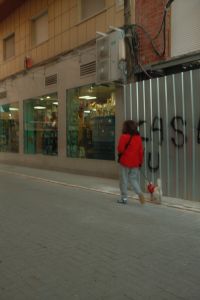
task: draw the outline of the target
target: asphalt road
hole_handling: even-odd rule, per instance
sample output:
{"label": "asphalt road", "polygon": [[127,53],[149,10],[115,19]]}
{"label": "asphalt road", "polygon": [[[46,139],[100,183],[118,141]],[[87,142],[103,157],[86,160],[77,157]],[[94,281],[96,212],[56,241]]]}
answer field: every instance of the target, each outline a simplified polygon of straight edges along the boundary
{"label": "asphalt road", "polygon": [[0,173],[0,300],[61,300],[165,300],[200,300],[200,213],[149,204],[142,206],[132,199],[128,205],[116,204],[117,196],[52,183],[33,179],[29,177],[12,174]]}

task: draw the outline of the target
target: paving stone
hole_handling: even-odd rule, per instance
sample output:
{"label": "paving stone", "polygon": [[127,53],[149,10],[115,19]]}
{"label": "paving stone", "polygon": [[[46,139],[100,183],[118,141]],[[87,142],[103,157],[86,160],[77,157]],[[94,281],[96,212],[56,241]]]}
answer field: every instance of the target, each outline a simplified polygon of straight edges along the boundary
{"label": "paving stone", "polygon": [[[0,205],[0,300],[116,300],[200,300],[200,251],[200,241],[199,237],[200,227],[200,217],[199,213],[183,210],[179,210],[165,206],[156,206],[147,204],[143,207],[137,202],[131,199],[126,206],[118,205],[116,196],[92,191],[79,189],[9,173],[0,172],[0,188],[1,192]],[[42,177],[41,170],[34,170],[34,176]],[[51,172],[51,178],[56,177],[58,173]],[[61,179],[61,173],[59,179],[64,180],[65,173]],[[28,176],[32,175],[30,168]]]}

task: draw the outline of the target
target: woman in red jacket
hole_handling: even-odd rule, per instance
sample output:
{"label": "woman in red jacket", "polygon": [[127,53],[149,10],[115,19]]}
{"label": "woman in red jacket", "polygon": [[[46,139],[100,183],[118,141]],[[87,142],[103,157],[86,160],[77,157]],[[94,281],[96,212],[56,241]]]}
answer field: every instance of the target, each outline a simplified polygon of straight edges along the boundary
{"label": "woman in red jacket", "polygon": [[143,162],[143,149],[142,140],[139,133],[137,129],[137,123],[131,120],[128,120],[123,123],[122,135],[120,137],[117,150],[118,150],[119,161],[120,165],[120,182],[121,200],[117,201],[123,203],[127,203],[127,198],[128,184],[129,180],[132,187],[135,192],[139,197],[141,204],[144,204],[145,202],[144,196],[141,190],[138,179],[139,173],[139,169]]}

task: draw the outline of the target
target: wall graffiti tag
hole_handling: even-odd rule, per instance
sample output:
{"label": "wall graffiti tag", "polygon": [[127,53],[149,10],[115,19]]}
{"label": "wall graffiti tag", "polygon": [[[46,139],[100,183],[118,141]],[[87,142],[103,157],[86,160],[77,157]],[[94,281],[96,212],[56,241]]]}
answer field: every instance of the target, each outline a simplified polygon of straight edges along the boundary
{"label": "wall graffiti tag", "polygon": [[[172,135],[170,139],[175,148],[182,148],[185,146],[183,145],[187,143],[187,135],[185,134],[187,123],[181,116],[175,116],[171,119],[170,124],[170,126],[172,130]],[[152,139],[152,134],[158,133],[158,145],[162,146],[164,141],[164,133],[163,118],[156,116],[155,116],[152,121],[152,125],[150,125],[150,137],[141,135],[142,139],[144,143],[150,142]],[[148,158],[147,158],[149,170],[152,172],[155,172],[159,170],[159,152],[157,152],[156,157],[157,155],[157,159],[156,164],[152,165],[152,157],[153,153],[149,152],[148,153]],[[200,118],[198,124],[196,128],[197,136],[196,141],[197,139],[197,144],[200,144]],[[141,131],[142,126],[146,125],[149,123],[147,121],[143,120],[139,120],[138,124]],[[155,152],[154,155],[155,157]]]}

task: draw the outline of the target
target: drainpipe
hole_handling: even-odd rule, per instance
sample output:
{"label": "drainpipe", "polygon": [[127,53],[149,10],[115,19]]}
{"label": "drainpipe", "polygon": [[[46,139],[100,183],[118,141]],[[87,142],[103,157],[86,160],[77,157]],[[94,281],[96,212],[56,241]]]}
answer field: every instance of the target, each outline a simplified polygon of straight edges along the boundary
{"label": "drainpipe", "polygon": [[[134,76],[129,74],[132,74],[132,70],[133,66],[132,64],[133,58],[131,53],[130,52],[130,48],[127,43],[128,39],[131,37],[125,36],[125,43],[126,61],[126,71],[127,75],[126,82],[124,83],[128,83],[134,81]],[[135,5],[135,0],[124,0],[124,26],[127,27],[134,23],[135,21],[135,16],[132,16],[132,7],[136,6]]]}
{"label": "drainpipe", "polygon": [[124,0],[124,25],[130,25],[131,23],[131,0]]}
{"label": "drainpipe", "polygon": [[[129,52],[127,47],[127,43],[125,43],[125,48],[126,58],[124,63],[126,64],[124,66],[126,71],[125,74],[126,74],[124,77],[123,91],[124,109],[124,119],[125,121],[127,117],[126,112],[127,94],[127,90],[128,76],[130,69],[129,71],[129,66],[128,61],[130,61],[130,52]],[[132,24],[131,23],[131,0],[124,0],[124,26]],[[126,37],[125,38],[126,40]]]}

